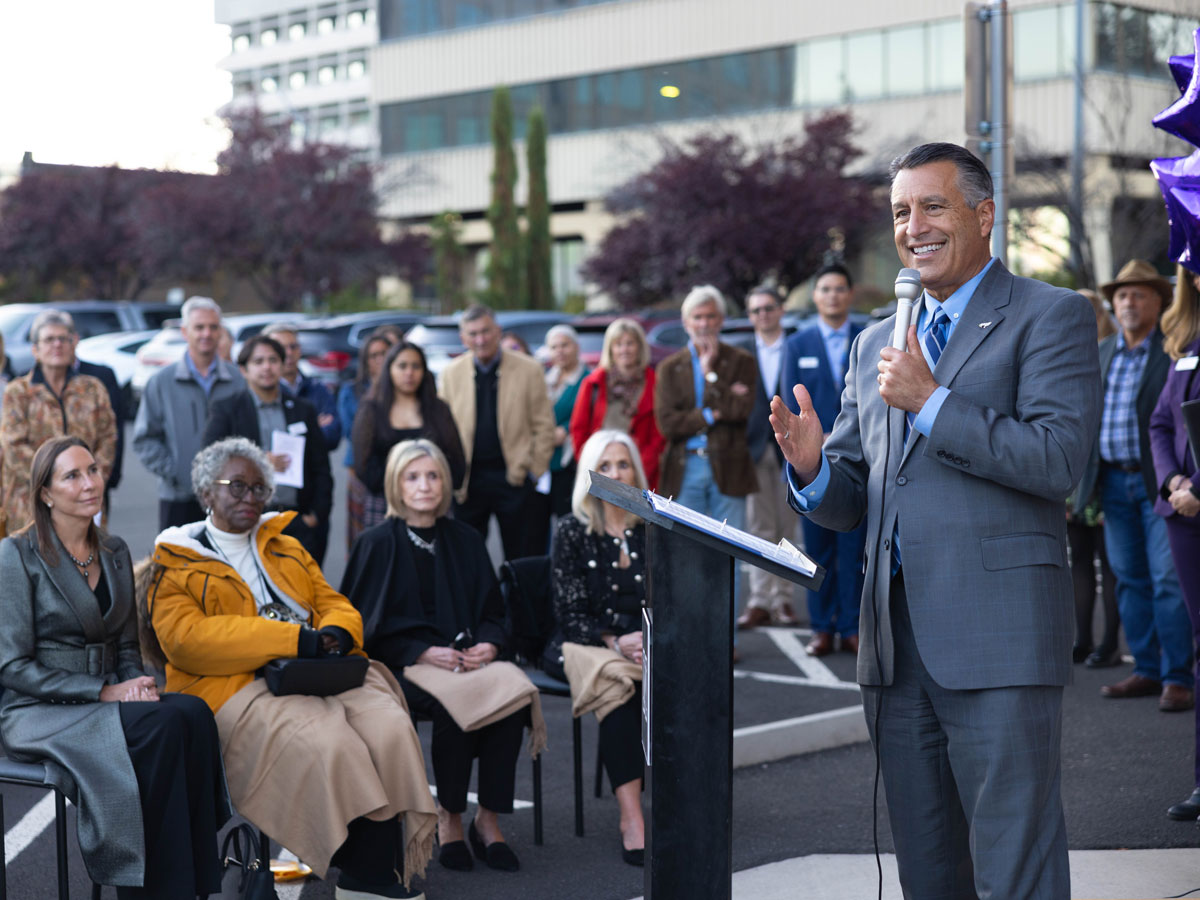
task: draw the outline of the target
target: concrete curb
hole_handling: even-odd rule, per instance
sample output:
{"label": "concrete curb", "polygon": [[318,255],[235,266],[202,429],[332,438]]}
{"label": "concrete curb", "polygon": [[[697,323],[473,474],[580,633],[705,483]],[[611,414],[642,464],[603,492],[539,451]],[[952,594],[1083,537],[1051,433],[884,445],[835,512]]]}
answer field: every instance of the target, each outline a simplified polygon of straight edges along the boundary
{"label": "concrete curb", "polygon": [[868,733],[861,704],[785,720],[734,729],[733,764],[735,768],[760,764],[792,756],[825,750],[868,740]]}

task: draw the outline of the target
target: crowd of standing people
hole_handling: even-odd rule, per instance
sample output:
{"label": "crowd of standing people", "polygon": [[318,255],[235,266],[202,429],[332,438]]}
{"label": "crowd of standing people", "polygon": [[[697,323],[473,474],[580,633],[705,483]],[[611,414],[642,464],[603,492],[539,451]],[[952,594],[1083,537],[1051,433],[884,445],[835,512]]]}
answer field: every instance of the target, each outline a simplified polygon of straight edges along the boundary
{"label": "crowd of standing people", "polygon": [[[726,300],[714,286],[696,286],[681,303],[687,344],[654,367],[644,329],[631,317],[609,324],[594,370],[582,363],[578,336],[568,324],[547,332],[548,368],[484,306],[471,306],[459,318],[464,351],[435,379],[422,348],[385,326],[366,337],[355,377],[335,393],[299,372],[300,345],[294,326],[274,325],[239,347],[236,363],[222,356],[221,307],[192,297],[182,306],[183,357],[149,379],[133,427],[132,450],[159,482],[159,533],[149,557],[136,566],[128,547],[104,528],[109,492],[119,483],[125,420],[113,374],[75,358],[78,335],[68,314],[48,309],[35,319],[29,375],[6,374],[0,417],[1,548],[9,626],[0,632],[0,729],[7,753],[48,762],[56,782],[78,806],[80,845],[92,879],[118,886],[118,897],[190,898],[217,891],[216,830],[236,811],[295,853],[319,876],[338,869],[336,896],[423,898],[415,879],[432,859],[452,870],[521,868],[502,828],[513,808],[514,772],[527,731],[532,754],[546,739],[539,698],[526,673],[508,661],[510,639],[498,577],[485,542],[494,518],[506,560],[546,558],[557,628],[543,662],[570,683],[575,715],[593,711],[599,721],[601,757],[620,809],[621,859],[644,865],[641,730],[641,608],[646,598],[645,523],[587,493],[588,472],[650,490],[771,541],[793,540],[827,571],[821,590],[808,593],[811,655],[856,654],[872,740],[879,750],[903,881],[918,896],[968,877],[1031,890],[1065,880],[1065,835],[1058,795],[1062,687],[1073,663],[1102,668],[1122,664],[1121,627],[1135,666],[1129,676],[1104,687],[1108,698],[1154,697],[1168,714],[1195,709],[1196,643],[1200,639],[1200,472],[1188,441],[1188,401],[1200,400],[1200,278],[1180,266],[1173,285],[1147,262],[1132,260],[1097,293],[1082,297],[1017,277],[992,258],[990,181],[984,168],[954,145],[926,145],[897,160],[892,169],[897,250],[921,272],[925,288],[906,352],[852,317],[853,281],[846,267],[830,265],[812,280],[817,317],[789,336],[782,326],[785,296],[773,283],[755,286],[744,299],[755,333],[752,349],[723,338]],[[737,628],[799,625],[794,589],[788,582],[755,571],[734,581]],[[346,477],[348,560],[339,590],[325,580],[335,477]],[[946,737],[973,720],[975,743],[946,776],[924,785],[914,770],[946,772]],[[1195,791],[1167,814],[1200,820],[1200,718],[1197,719]],[[1003,780],[986,822],[958,798]],[[414,723],[431,721],[434,800]],[[1031,753],[1009,753],[999,732],[1019,720]],[[321,697],[313,666],[349,679],[336,694]],[[921,819],[951,823],[941,837],[912,841]],[[472,768],[477,769],[478,804],[464,824]],[[1028,841],[1010,848],[1001,832],[1019,825]],[[1094,639],[1096,600],[1103,613],[1102,637]]]}

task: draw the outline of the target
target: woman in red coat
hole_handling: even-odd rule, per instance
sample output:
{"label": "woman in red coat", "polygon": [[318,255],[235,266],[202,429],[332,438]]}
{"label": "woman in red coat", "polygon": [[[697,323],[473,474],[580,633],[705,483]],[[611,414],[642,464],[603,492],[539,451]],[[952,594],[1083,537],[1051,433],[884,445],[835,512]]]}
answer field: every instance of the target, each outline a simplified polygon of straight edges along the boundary
{"label": "woman in red coat", "polygon": [[643,328],[633,319],[621,318],[612,322],[606,330],[598,368],[581,382],[571,419],[570,428],[573,446],[581,448],[592,434],[602,429],[614,429],[630,434],[640,453],[646,477],[651,489],[656,489],[661,458],[665,442],[658,429],[653,410],[655,371],[649,364],[649,347]]}

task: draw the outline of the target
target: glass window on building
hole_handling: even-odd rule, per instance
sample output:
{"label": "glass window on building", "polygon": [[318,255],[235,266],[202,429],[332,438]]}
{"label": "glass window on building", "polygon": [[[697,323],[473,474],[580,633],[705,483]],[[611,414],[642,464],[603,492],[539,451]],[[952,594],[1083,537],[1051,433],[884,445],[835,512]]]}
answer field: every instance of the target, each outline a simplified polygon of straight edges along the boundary
{"label": "glass window on building", "polygon": [[279,84],[277,75],[272,74],[263,76],[260,82],[260,89],[265,93],[273,93],[277,91]]}
{"label": "glass window on building", "polygon": [[446,145],[444,134],[444,117],[441,112],[433,111],[424,113],[414,113],[404,117],[404,146],[411,151],[417,151],[435,149]]}
{"label": "glass window on building", "polygon": [[307,30],[307,24],[304,22],[294,22],[288,26],[288,36],[290,41],[297,41],[301,40],[305,37]]}
{"label": "glass window on building", "polygon": [[336,21],[335,17],[331,15],[319,17],[316,24],[316,33],[319,35],[324,35],[334,32],[336,25]]}
{"label": "glass window on building", "polygon": [[450,27],[471,27],[485,24],[493,20],[496,16],[497,11],[493,0],[453,0],[448,5],[451,9],[451,20],[446,24]]}
{"label": "glass window on building", "polygon": [[721,94],[719,105],[723,112],[732,113],[755,109],[759,101],[755,96],[753,72],[754,68],[754,57],[758,54],[733,54],[719,59]]}
{"label": "glass window on building", "polygon": [[346,66],[346,74],[348,79],[358,79],[364,77],[366,73],[366,61],[360,58],[349,60]]}
{"label": "glass window on building", "polygon": [[883,31],[875,31],[847,35],[845,49],[845,79],[848,96],[851,101],[877,98],[883,95],[883,74],[884,70]]}
{"label": "glass window on building", "polygon": [[964,51],[962,22],[958,18],[929,24],[928,34],[929,46],[929,90],[934,91],[962,89],[964,80]]}
{"label": "glass window on building", "polygon": [[529,114],[535,105],[545,105],[541,103],[541,85],[522,85],[510,89],[514,127],[513,131],[515,140],[523,140],[526,134]]}
{"label": "glass window on building", "polygon": [[1062,51],[1062,36],[1059,29],[1060,21],[1058,6],[1014,10],[1012,17],[1013,70],[1015,80],[1032,80],[1059,76],[1066,73]]}
{"label": "glass window on building", "polygon": [[816,106],[842,103],[846,98],[846,87],[844,57],[844,39],[840,36],[820,39],[808,42],[808,71],[806,82],[808,103]]}
{"label": "glass window on building", "polygon": [[561,307],[570,294],[583,294],[585,290],[584,282],[578,271],[586,256],[586,247],[582,238],[572,237],[554,241],[551,247],[551,259],[552,289],[557,305]]}
{"label": "glass window on building", "polygon": [[1145,11],[1130,7],[1121,7],[1118,14],[1119,26],[1119,59],[1121,70],[1130,74],[1148,74],[1152,68],[1152,59],[1149,52],[1148,15]]}
{"label": "glass window on building", "polygon": [[1189,20],[1165,13],[1150,13],[1148,17],[1148,33],[1150,57],[1152,69],[1148,74],[1169,77],[1168,59],[1173,55],[1193,54],[1195,45],[1193,35],[1200,22],[1195,19]]}
{"label": "glass window on building", "polygon": [[297,70],[291,72],[288,77],[289,88],[293,90],[298,90],[303,88],[307,83],[307,71],[303,70]]}
{"label": "glass window on building", "polygon": [[251,73],[243,72],[241,73],[234,73],[233,80],[233,91],[235,95],[246,95],[254,93],[254,81]]}
{"label": "glass window on building", "polygon": [[289,125],[289,132],[294,143],[299,144],[304,142],[308,132],[306,120],[302,117],[297,117],[292,119]]}
{"label": "glass window on building", "polygon": [[249,32],[238,32],[233,35],[231,43],[232,52],[237,53],[244,52],[250,48],[251,44],[251,37]]}
{"label": "glass window on building", "polygon": [[341,124],[340,117],[335,113],[320,116],[317,121],[317,132],[320,137],[327,137],[331,134],[339,129]]}
{"label": "glass window on building", "polygon": [[317,71],[317,79],[318,83],[323,85],[332,83],[336,78],[336,66],[333,64],[325,64],[320,66]]}
{"label": "glass window on building", "polygon": [[927,79],[926,72],[928,54],[926,48],[926,26],[921,24],[888,29],[884,34],[886,85],[886,91],[889,96],[904,96],[921,93],[926,90]]}
{"label": "glass window on building", "polygon": [[263,46],[271,46],[277,43],[279,35],[278,29],[274,27],[270,27],[263,30],[260,34],[259,43]]}
{"label": "glass window on building", "polygon": [[370,125],[370,110],[363,108],[353,109],[348,113],[347,121],[350,127],[354,128],[366,126]]}
{"label": "glass window on building", "polygon": [[363,10],[352,10],[347,13],[345,21],[347,29],[354,29],[363,26],[365,22],[365,15]]}

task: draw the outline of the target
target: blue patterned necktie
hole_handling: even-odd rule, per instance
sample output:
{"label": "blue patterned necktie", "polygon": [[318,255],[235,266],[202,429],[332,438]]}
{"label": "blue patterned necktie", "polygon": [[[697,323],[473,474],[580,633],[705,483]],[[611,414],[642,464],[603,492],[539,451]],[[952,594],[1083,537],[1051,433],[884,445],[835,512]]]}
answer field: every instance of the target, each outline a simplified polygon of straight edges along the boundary
{"label": "blue patterned necktie", "polygon": [[[936,366],[948,339],[950,327],[950,318],[940,305],[934,316],[933,322],[924,339],[924,345],[929,358],[931,372]],[[899,544],[898,524],[893,534],[893,545],[892,576],[901,568],[901,552]],[[916,414],[909,412],[906,416],[906,441],[910,434]]]}

